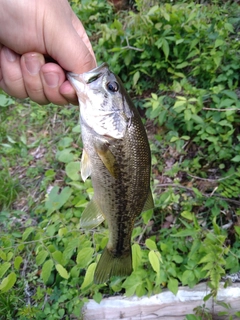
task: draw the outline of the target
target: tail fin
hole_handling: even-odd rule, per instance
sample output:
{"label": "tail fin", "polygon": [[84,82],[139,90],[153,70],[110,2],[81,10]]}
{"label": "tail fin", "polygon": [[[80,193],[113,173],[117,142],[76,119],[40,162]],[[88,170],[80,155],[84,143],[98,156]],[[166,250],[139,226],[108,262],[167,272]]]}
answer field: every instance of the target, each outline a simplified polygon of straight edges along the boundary
{"label": "tail fin", "polygon": [[131,249],[128,256],[113,257],[107,248],[105,248],[97,265],[95,272],[94,278],[94,282],[97,284],[106,282],[112,276],[127,276],[131,274],[132,272],[132,260]]}

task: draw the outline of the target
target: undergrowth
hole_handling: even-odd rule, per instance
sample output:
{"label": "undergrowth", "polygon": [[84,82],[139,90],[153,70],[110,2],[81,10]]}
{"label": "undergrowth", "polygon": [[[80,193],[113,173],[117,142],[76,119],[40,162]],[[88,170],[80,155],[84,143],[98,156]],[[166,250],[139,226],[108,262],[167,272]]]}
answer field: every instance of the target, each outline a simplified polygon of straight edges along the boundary
{"label": "undergrowth", "polygon": [[[97,261],[108,240],[108,231],[106,223],[91,231],[82,230],[79,224],[80,217],[93,193],[90,179],[82,183],[79,171],[82,146],[77,107],[39,106],[29,101],[17,101],[0,92],[0,282],[0,319],[79,319],[85,302],[92,298],[99,303],[103,297],[117,294],[147,296],[159,293],[166,287],[176,295],[181,284],[191,288],[202,281],[207,281],[210,293],[205,300],[213,296],[216,300],[221,279],[225,276],[239,271],[240,245],[240,132],[239,45],[240,11],[238,4],[219,1],[202,4],[186,1],[163,2],[138,0],[128,10],[116,12],[106,1],[86,1],[72,3],[73,8],[84,24],[91,40],[99,63],[107,61],[113,71],[121,77],[142,116],[149,138],[152,156],[152,187],[155,204],[155,210],[145,212],[137,219],[132,237],[133,273],[127,278],[113,277],[108,283],[97,285],[93,283],[93,276]],[[199,319],[200,314],[211,319],[211,310],[199,308],[186,319]],[[223,313],[230,307],[223,304]]]}

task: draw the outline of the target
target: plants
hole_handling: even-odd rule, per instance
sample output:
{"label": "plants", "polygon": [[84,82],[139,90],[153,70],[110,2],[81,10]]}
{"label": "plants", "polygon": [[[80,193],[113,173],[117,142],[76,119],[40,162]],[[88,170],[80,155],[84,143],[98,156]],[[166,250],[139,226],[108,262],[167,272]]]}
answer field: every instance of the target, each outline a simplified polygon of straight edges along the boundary
{"label": "plants", "polygon": [[[132,236],[133,272],[129,278],[114,277],[106,284],[95,285],[92,280],[96,264],[108,239],[108,231],[106,223],[93,230],[82,230],[79,221],[82,213],[93,193],[91,181],[82,182],[80,176],[80,160],[82,149],[77,107],[40,106],[28,101],[18,102],[0,93],[0,155],[1,159],[0,192],[0,316],[39,319],[79,319],[84,302],[91,298],[98,302],[105,296],[116,294],[135,295],[139,296],[156,294],[166,287],[176,295],[179,284],[193,287],[202,280],[206,281],[211,289],[211,296],[216,297],[220,281],[225,274],[239,271],[240,244],[239,217],[240,172],[239,167],[239,72],[238,53],[239,7],[234,3],[230,5],[214,3],[205,5],[182,1],[149,5],[146,1],[138,0],[132,10],[116,13],[107,2],[97,1],[74,2],[73,7],[82,20],[91,38],[99,62],[108,61],[111,67],[122,79],[137,105],[147,129],[151,146],[153,174],[152,185],[155,204],[155,210],[144,212],[137,220]],[[195,315],[188,315],[186,319],[197,319],[202,316],[212,316],[204,305],[195,311]]]}

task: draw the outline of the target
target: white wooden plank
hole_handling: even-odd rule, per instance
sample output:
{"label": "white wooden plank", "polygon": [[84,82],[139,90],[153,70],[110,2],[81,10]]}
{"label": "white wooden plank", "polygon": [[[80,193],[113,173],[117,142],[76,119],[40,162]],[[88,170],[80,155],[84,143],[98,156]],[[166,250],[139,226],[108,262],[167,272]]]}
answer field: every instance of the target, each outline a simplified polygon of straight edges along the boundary
{"label": "white wooden plank", "polygon": [[[83,320],[116,320],[120,319],[135,320],[153,320],[157,319],[176,320],[185,320],[185,315],[193,313],[195,307],[203,305],[203,299],[210,291],[204,282],[191,289],[186,287],[180,287],[176,296],[168,290],[163,290],[162,293],[149,297],[143,297],[139,298],[135,296],[128,298],[121,296],[107,298],[102,300],[100,304],[99,304],[92,300],[85,304],[83,311]],[[218,293],[217,300],[222,301],[226,303],[230,303],[232,308],[228,313],[233,314],[237,311],[240,311],[240,283],[234,284],[225,289],[222,283]],[[212,314],[216,314],[220,311],[225,311],[227,310],[218,305],[210,298],[206,303],[206,307],[209,308]],[[219,317],[216,319],[229,319],[225,317]]]}

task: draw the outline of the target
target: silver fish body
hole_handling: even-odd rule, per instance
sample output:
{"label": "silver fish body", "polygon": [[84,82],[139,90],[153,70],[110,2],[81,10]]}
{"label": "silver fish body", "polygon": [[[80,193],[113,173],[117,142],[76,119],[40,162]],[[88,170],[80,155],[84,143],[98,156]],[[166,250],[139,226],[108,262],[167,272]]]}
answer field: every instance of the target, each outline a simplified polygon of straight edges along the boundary
{"label": "silver fish body", "polygon": [[96,283],[106,282],[112,276],[124,276],[132,273],[131,236],[135,219],[143,211],[153,207],[153,202],[150,187],[151,155],[146,133],[139,115],[123,86],[120,79],[110,71],[106,63],[89,72],[79,75],[68,73],[68,78],[77,93],[80,105],[80,120],[83,144],[84,148],[81,165],[81,174],[84,181],[91,175],[94,192],[94,196],[82,214],[81,227],[91,228],[96,226],[106,219],[108,223],[109,233],[109,241],[97,265],[94,278]]}

